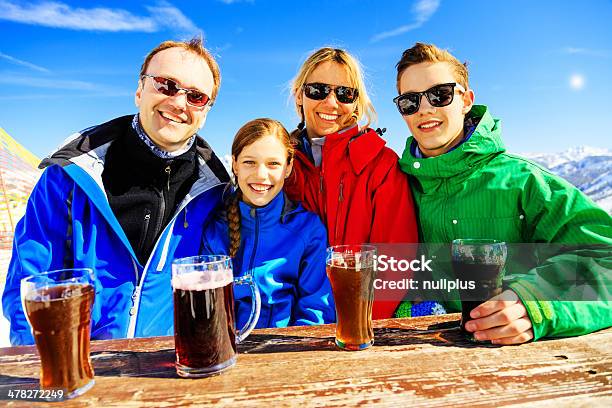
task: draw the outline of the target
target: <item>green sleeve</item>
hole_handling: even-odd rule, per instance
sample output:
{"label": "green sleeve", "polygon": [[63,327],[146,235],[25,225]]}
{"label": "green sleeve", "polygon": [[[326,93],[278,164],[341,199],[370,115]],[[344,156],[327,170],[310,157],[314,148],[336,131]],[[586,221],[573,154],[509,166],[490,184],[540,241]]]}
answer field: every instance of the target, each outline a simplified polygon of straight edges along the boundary
{"label": "green sleeve", "polygon": [[610,294],[612,279],[612,218],[575,187],[563,180],[545,171],[533,171],[524,189],[522,200],[531,242],[539,244],[550,243],[565,249],[556,253],[544,253],[546,245],[540,245],[541,251],[538,256],[543,262],[515,280],[509,285],[517,294],[525,306],[533,326],[535,340],[544,337],[574,336],[589,333],[612,325],[612,298]]}

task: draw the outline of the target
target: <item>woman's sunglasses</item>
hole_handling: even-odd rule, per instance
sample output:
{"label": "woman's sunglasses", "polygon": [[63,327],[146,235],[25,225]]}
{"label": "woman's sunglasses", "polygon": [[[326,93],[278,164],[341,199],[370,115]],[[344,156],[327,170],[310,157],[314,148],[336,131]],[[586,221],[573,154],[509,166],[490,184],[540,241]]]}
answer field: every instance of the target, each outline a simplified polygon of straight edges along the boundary
{"label": "woman's sunglasses", "polygon": [[180,91],[185,91],[187,102],[194,107],[203,107],[210,101],[210,97],[204,93],[193,89],[182,88],[173,80],[166,78],[147,74],[143,74],[142,77],[152,78],[154,87],[158,92],[171,97],[175,95]]}
{"label": "woman's sunglasses", "polygon": [[461,85],[457,83],[446,83],[434,86],[422,92],[408,92],[395,97],[393,100],[402,115],[411,115],[418,112],[422,96],[425,95],[430,105],[434,107],[443,107],[451,104],[454,98],[455,88],[463,93],[466,92],[465,88]]}
{"label": "woman's sunglasses", "polygon": [[354,88],[343,86],[337,86],[321,83],[310,83],[303,86],[305,95],[310,99],[317,100],[325,100],[332,91],[334,91],[338,102],[346,104],[353,103],[356,99],[358,95],[358,90]]}

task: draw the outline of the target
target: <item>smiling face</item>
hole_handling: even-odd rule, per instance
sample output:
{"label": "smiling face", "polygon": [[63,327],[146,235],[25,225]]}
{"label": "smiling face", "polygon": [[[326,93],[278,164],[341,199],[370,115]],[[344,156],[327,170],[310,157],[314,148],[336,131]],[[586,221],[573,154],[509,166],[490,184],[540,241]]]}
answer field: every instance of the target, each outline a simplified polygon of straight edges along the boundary
{"label": "smiling face", "polygon": [[292,163],[288,163],[288,153],[286,148],[278,137],[270,134],[261,137],[249,145],[245,146],[237,157],[232,157],[232,168],[237,180],[238,185],[243,195],[243,201],[252,206],[259,207],[267,205],[283,188],[284,180],[291,173]]}
{"label": "smiling face", "polygon": [[[210,106],[198,107],[191,106],[187,102],[185,92],[181,91],[173,96],[167,96],[157,91],[154,87],[151,78],[145,77],[140,80],[135,98],[136,104],[139,108],[139,116],[142,127],[154,143],[162,149],[170,152],[178,150],[185,146],[189,138],[195,134],[203,125]],[[154,55],[148,66],[146,74],[163,77],[174,80],[182,88],[195,89],[208,95],[212,95],[214,84],[213,75],[205,60],[196,54],[181,48],[175,47],[163,50]]]}
{"label": "smiling face", "polygon": [[[304,116],[305,123],[308,135],[312,138],[322,137],[336,132],[345,128],[353,122],[351,118],[356,106],[356,102],[348,104],[341,103],[336,99],[335,92],[331,92],[324,100],[314,100],[307,97],[302,90],[296,94],[296,103],[303,106]],[[321,83],[336,86],[356,87],[351,81],[347,68],[339,63],[331,61],[327,61],[319,64],[306,79],[305,83]]]}
{"label": "smiling face", "polygon": [[[462,139],[465,114],[471,109],[474,99],[474,94],[471,90],[461,93],[456,89],[453,101],[450,105],[442,107],[432,107],[425,96],[421,97],[419,110],[415,114],[403,116],[422,153],[427,157],[434,157],[445,153],[458,144]],[[400,77],[399,86],[400,95],[407,92],[422,92],[436,85],[458,81],[454,76],[451,65],[446,62],[424,62],[407,67]]]}

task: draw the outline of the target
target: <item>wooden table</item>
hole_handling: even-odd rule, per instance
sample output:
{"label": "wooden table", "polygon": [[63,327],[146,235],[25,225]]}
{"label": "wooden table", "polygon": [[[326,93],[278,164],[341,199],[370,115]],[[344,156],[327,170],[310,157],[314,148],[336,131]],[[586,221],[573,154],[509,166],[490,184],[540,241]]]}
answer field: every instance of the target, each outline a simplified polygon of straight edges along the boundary
{"label": "wooden table", "polygon": [[[61,404],[37,403],[43,405],[118,407],[211,405],[252,406],[324,406],[385,405],[397,407],[480,406],[496,406],[514,404],[539,407],[544,406],[612,406],[612,328],[581,337],[540,341],[517,346],[504,347],[474,344],[465,339],[458,329],[459,314],[408,319],[389,319],[375,322],[375,345],[368,350],[357,352],[340,351],[333,345],[334,325],[257,330],[240,346],[237,366],[217,376],[201,379],[181,379],[175,375],[173,338],[167,337],[92,342],[92,355],[96,375],[94,388],[76,399]],[[34,388],[38,382],[39,361],[34,347],[0,348],[0,405],[17,406],[33,406],[32,401],[17,401],[7,398],[8,389]]]}

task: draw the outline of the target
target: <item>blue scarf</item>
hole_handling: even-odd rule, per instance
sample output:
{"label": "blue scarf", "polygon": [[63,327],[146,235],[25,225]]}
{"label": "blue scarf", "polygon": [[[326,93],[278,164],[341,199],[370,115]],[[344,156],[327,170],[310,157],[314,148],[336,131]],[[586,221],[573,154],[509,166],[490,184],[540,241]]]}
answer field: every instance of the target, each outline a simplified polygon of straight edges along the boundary
{"label": "blue scarf", "polygon": [[[447,153],[456,149],[459,147],[471,137],[479,121],[474,118],[466,117],[464,124],[464,136],[460,143],[459,143],[448,151]],[[416,140],[413,140],[412,144],[410,148],[413,157],[418,158],[426,158],[418,147]]]}

